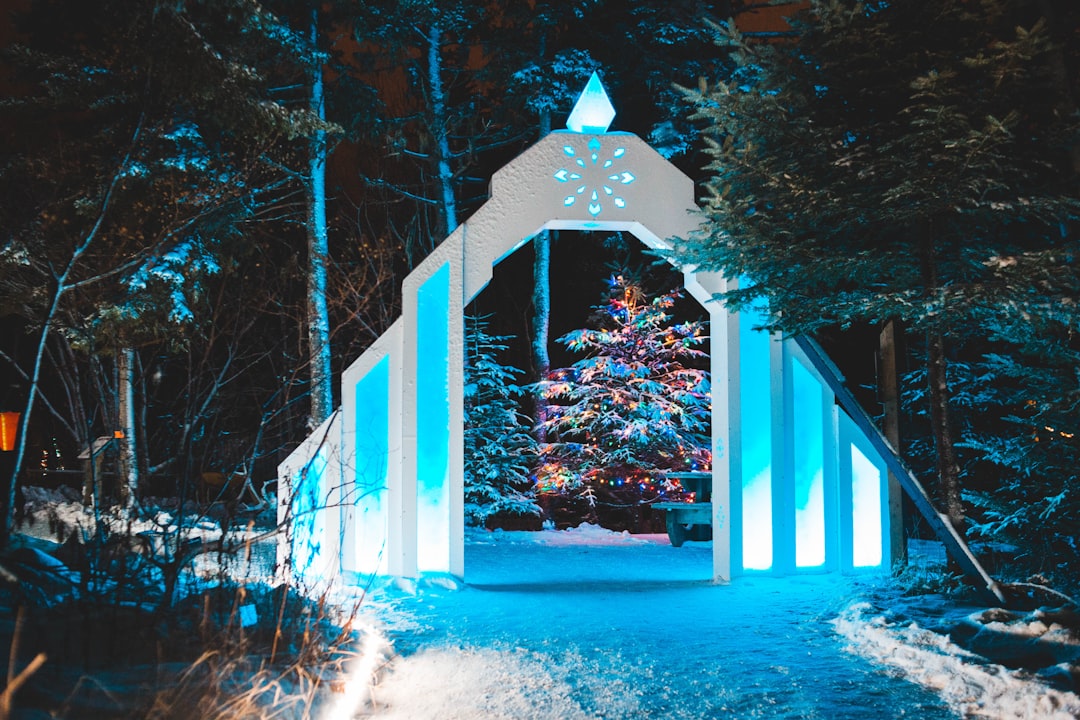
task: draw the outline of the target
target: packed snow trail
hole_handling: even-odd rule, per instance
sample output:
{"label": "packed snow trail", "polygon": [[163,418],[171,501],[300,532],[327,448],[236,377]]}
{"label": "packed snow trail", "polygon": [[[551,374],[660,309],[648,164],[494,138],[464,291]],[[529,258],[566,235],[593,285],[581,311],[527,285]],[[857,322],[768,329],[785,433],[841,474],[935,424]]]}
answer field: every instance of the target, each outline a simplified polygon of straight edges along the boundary
{"label": "packed snow trail", "polygon": [[455,591],[430,582],[395,599],[390,632],[399,656],[374,691],[372,717],[418,720],[569,718],[819,718],[823,720],[862,720],[909,717],[924,720],[957,717],[936,695],[846,650],[830,621],[851,600],[853,581],[834,575],[786,578],[744,577],[727,586],[709,584],[711,548],[703,542],[672,549],[664,536],[627,536],[586,528],[562,533],[472,533],[466,548],[466,588]]}

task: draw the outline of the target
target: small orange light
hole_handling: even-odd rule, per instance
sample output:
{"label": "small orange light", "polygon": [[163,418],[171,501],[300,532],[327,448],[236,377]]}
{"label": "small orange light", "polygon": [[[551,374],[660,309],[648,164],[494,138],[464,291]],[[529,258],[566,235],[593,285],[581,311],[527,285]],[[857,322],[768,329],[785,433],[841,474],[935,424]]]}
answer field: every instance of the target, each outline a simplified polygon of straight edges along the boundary
{"label": "small orange light", "polygon": [[15,449],[16,435],[19,423],[20,413],[7,411],[8,412],[0,412],[0,450],[5,451],[11,451]]}
{"label": "small orange light", "polygon": [[125,436],[124,432],[121,430],[115,430],[113,435],[114,439],[123,439]]}

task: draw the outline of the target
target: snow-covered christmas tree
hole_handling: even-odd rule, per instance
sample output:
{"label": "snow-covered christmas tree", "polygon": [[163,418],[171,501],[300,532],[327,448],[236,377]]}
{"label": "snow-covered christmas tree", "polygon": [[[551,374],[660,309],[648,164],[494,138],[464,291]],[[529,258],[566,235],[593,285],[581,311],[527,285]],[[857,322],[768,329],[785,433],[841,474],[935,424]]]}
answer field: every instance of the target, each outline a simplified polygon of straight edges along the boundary
{"label": "snow-covered christmas tree", "polygon": [[570,332],[559,339],[570,351],[586,355],[570,367],[552,371],[547,381],[539,384],[539,390],[550,403],[545,428],[549,442],[543,444],[535,481],[539,492],[583,497],[593,509],[598,504],[632,505],[680,493],[678,485],[665,480],[666,471],[699,470],[709,468],[710,374],[699,366],[707,355],[701,348],[706,339],[702,321],[676,322],[671,312],[680,294],[674,291],[649,298],[630,272],[610,276],[606,304],[597,307],[590,328]]}
{"label": "snow-covered christmas tree", "polygon": [[500,363],[498,357],[507,347],[507,337],[490,335],[486,318],[471,316],[466,318],[467,336],[465,378],[464,478],[465,490],[465,519],[472,526],[540,527],[540,511],[533,497],[529,472],[536,459],[536,443],[530,432],[530,420],[520,413],[516,398],[524,392],[514,381],[522,371]]}

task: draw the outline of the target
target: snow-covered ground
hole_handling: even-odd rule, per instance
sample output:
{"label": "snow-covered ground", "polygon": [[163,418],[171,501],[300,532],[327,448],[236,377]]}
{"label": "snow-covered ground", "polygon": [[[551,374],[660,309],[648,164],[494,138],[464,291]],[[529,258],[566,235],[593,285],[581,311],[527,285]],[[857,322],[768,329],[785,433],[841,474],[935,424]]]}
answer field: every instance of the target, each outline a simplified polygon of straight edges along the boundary
{"label": "snow-covered ground", "polygon": [[[885,580],[808,574],[791,578],[743,577],[726,586],[709,582],[711,543],[691,542],[673,549],[664,535],[628,535],[586,525],[572,530],[535,532],[470,531],[466,546],[466,584],[439,577],[380,585],[362,594],[358,656],[352,677],[318,720],[348,720],[355,717],[447,720],[612,718],[819,718],[829,720],[899,718],[1080,718],[1080,700],[1075,693],[1080,656],[1075,612],[1010,613],[963,606],[941,596],[904,597]],[[216,553],[199,557],[187,582],[208,582],[224,570],[252,583],[272,580],[273,539],[253,546],[254,558],[223,569]],[[29,494],[39,521],[28,531],[46,537],[51,525],[92,527],[92,518],[77,504],[49,493]],[[206,542],[221,536],[217,518],[184,518]],[[133,530],[168,529],[176,510],[161,509]],[[259,530],[233,530],[244,536]]]}
{"label": "snow-covered ground", "polygon": [[[880,589],[876,581],[827,575],[788,578],[744,577],[725,587],[710,584],[710,544],[691,542],[673,549],[663,535],[626,535],[586,526],[569,531],[471,533],[466,548],[466,587],[453,589],[444,581],[422,581],[414,587],[385,587],[370,598],[397,654],[380,674],[364,716],[407,719],[556,718],[921,718],[1070,718],[1080,716],[1080,701],[1074,693],[1051,689],[1037,677],[993,664],[912,621],[920,612],[940,620],[948,605],[943,599],[908,603]],[[873,598],[887,597],[904,607],[878,610]],[[975,609],[953,609],[960,619]],[[1029,636],[1041,628],[1018,629]]]}
{"label": "snow-covered ground", "polygon": [[[894,670],[904,677],[936,692],[962,717],[1026,720],[1030,718],[1048,718],[1066,720],[1080,717],[1080,699],[1074,693],[1051,688],[1029,673],[1008,669],[954,643],[949,637],[920,626],[917,621],[889,621],[895,609],[884,614],[867,602],[849,605],[833,623],[838,633],[850,642],[851,651]],[[1009,644],[1013,647],[1052,640],[1045,636],[1061,633],[1039,622],[1019,622],[1010,626],[992,621],[982,626],[984,632],[999,632],[1012,636]],[[1056,663],[1042,674],[1052,680],[1055,673],[1070,672]],[[1067,643],[1075,649],[1076,638],[1070,636]]]}

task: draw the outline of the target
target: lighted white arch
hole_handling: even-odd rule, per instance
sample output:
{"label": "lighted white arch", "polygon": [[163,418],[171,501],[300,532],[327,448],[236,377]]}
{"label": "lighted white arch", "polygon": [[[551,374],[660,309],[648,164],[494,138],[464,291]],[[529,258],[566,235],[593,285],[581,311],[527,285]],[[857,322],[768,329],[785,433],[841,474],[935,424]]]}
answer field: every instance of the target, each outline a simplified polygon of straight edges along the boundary
{"label": "lighted white arch", "polygon": [[[420,573],[464,574],[463,479],[463,309],[491,280],[493,267],[545,228],[629,232],[654,249],[665,249],[668,238],[688,236],[698,225],[693,182],[634,134],[605,132],[614,111],[595,77],[571,117],[572,130],[551,133],[492,177],[490,199],[442,243],[404,280],[402,318],[342,374],[342,408],[280,466],[282,519],[300,498],[301,509],[313,508],[283,551],[308,566],[294,569],[310,579],[334,577],[339,572],[413,577]],[[884,468],[872,449],[840,448],[835,406],[828,391],[791,342],[751,330],[753,315],[736,316],[711,298],[728,287],[720,274],[684,271],[685,287],[709,311],[711,326],[713,481],[713,577],[721,581],[741,572],[849,568],[855,564],[838,557],[836,548],[866,539],[839,510],[837,452],[847,452],[846,474]],[[883,483],[876,491],[862,491],[846,502],[865,508],[885,492]],[[809,403],[809,416],[795,405]]]}
{"label": "lighted white arch", "polygon": [[[693,182],[637,137],[631,134],[554,132],[493,175],[490,200],[446,239],[409,277],[404,283],[402,365],[404,378],[402,467],[408,505],[402,516],[403,538],[416,537],[416,547],[407,542],[390,551],[388,571],[396,576],[432,571],[463,574],[462,443],[463,309],[491,280],[493,267],[545,228],[628,232],[655,249],[665,247],[664,238],[686,235],[696,227]],[[718,277],[698,292],[704,298],[721,289]],[[415,515],[411,515],[413,477],[417,494]],[[724,367],[714,367],[714,374],[725,376]],[[714,506],[723,507],[722,500],[714,495]],[[720,305],[709,305],[715,312],[724,313]],[[721,567],[718,574],[728,577],[728,569]],[[716,353],[713,361],[720,362],[724,354]],[[440,438],[438,428],[450,428]]]}

